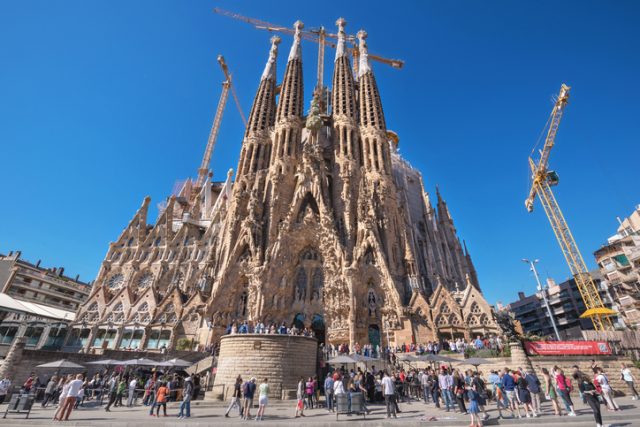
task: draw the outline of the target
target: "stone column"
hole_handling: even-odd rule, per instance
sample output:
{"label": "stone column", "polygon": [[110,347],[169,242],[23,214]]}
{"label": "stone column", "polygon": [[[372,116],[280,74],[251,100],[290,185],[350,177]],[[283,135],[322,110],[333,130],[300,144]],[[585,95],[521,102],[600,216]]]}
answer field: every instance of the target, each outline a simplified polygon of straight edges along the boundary
{"label": "stone column", "polygon": [[0,378],[8,378],[14,382],[13,373],[14,375],[13,369],[21,358],[24,347],[25,347],[26,339],[25,337],[16,337],[13,342],[0,366]]}
{"label": "stone column", "polygon": [[90,332],[88,336],[87,342],[84,347],[84,353],[89,353],[91,347],[96,335],[97,330],[98,332],[98,327],[97,325],[93,325],[90,330]]}
{"label": "stone column", "polygon": [[511,351],[511,360],[513,365],[515,365],[510,368],[515,369],[519,367],[525,368],[528,372],[533,372],[533,366],[523,347],[521,342],[519,341],[513,341],[509,343]]}

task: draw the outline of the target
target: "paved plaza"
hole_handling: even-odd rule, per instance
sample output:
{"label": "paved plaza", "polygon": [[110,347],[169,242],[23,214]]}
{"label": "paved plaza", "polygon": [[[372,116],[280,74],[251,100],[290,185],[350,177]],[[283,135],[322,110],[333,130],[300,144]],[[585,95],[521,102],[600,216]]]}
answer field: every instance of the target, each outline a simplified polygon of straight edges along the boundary
{"label": "paved plaza", "polygon": [[[131,408],[122,407],[114,408],[109,413],[91,403],[73,412],[69,422],[52,422],[54,408],[42,409],[37,402],[28,420],[23,415],[9,414],[7,418],[0,421],[1,426],[13,426],[62,424],[66,426],[116,426],[120,427],[159,426],[195,426],[261,424],[273,426],[282,425],[328,426],[333,425],[359,426],[363,425],[372,426],[382,425],[389,426],[469,426],[469,416],[435,409],[433,405],[415,401],[400,404],[401,412],[396,420],[387,420],[384,405],[370,405],[371,413],[365,417],[340,415],[337,422],[335,414],[329,413],[323,408],[305,411],[305,418],[294,418],[295,401],[279,401],[271,403],[267,408],[264,421],[242,421],[234,409],[228,419],[223,416],[227,406],[220,403],[196,401],[192,405],[192,415],[190,419],[181,420],[177,418],[178,403],[169,403],[168,408],[168,416],[157,418],[148,416],[149,407],[139,406]],[[548,403],[543,404],[544,413],[541,417],[528,419],[498,419],[494,404],[489,411],[491,417],[483,425],[518,426],[526,425],[547,426],[594,426],[595,422],[589,408],[579,402],[579,397],[574,396],[578,417],[556,417],[550,414],[551,409]],[[619,412],[609,412],[602,405],[604,425],[619,426],[640,426],[640,405],[625,396],[617,401],[623,410]],[[0,410],[3,414],[7,405],[0,405]]]}

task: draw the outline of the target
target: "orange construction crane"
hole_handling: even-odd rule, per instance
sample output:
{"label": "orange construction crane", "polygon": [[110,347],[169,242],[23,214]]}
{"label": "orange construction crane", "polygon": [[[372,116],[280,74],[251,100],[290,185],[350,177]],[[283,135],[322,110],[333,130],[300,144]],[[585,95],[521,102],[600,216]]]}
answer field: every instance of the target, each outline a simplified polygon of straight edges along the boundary
{"label": "orange construction crane", "polygon": [[[326,39],[338,40],[338,35],[326,32],[324,27],[320,27],[318,30],[301,31],[301,38],[318,44],[318,58],[317,81],[316,90],[320,90],[324,88],[323,80],[324,78],[324,47],[328,45],[335,48],[336,44]],[[257,19],[248,17],[219,8],[214,8],[213,11],[217,14],[239,20],[250,24],[259,29],[291,35],[295,34],[296,30]],[[400,69],[404,67],[404,61],[397,59],[390,59],[369,53],[369,59],[392,66],[393,68]],[[352,35],[346,35],[346,41],[352,45],[349,49],[352,53],[354,58],[353,63],[354,73],[357,77],[358,63],[358,51],[356,43],[357,38]]]}

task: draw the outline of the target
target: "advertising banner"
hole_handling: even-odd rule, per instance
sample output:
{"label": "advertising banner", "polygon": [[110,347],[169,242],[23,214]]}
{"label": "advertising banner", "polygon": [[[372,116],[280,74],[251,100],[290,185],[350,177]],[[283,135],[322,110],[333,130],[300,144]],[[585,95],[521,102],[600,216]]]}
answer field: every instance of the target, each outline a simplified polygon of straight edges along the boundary
{"label": "advertising banner", "polygon": [[560,355],[611,355],[612,351],[608,343],[604,341],[538,341],[536,342],[525,342],[525,349],[529,355],[539,355],[543,356]]}

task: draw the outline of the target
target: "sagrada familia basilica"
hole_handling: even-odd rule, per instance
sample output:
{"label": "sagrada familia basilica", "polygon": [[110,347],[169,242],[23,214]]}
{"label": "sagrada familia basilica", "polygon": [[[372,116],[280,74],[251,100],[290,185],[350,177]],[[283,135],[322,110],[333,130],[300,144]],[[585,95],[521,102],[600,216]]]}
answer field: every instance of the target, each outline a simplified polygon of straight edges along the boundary
{"label": "sagrada familia basilica", "polygon": [[399,344],[498,333],[490,307],[482,296],[471,257],[459,238],[446,202],[437,190],[435,204],[424,189],[422,177],[398,152],[398,136],[387,128],[379,89],[368,59],[367,32],[359,31],[359,67],[354,77],[345,40],[345,20],[337,21],[339,33],[330,95],[325,100],[316,92],[306,116],[303,107],[303,70],[299,21],[281,82],[277,81],[276,65],[280,39],[273,36],[269,55],[251,110],[234,179],[230,169],[225,182],[212,182],[207,169],[201,179],[187,180],[179,192],[170,197],[153,225],[148,224],[149,197],[144,202],[117,240],[110,244],[89,298],[79,310],[65,347],[90,351],[92,347],[153,350],[215,343],[230,323],[246,321],[311,327],[321,343]]}

